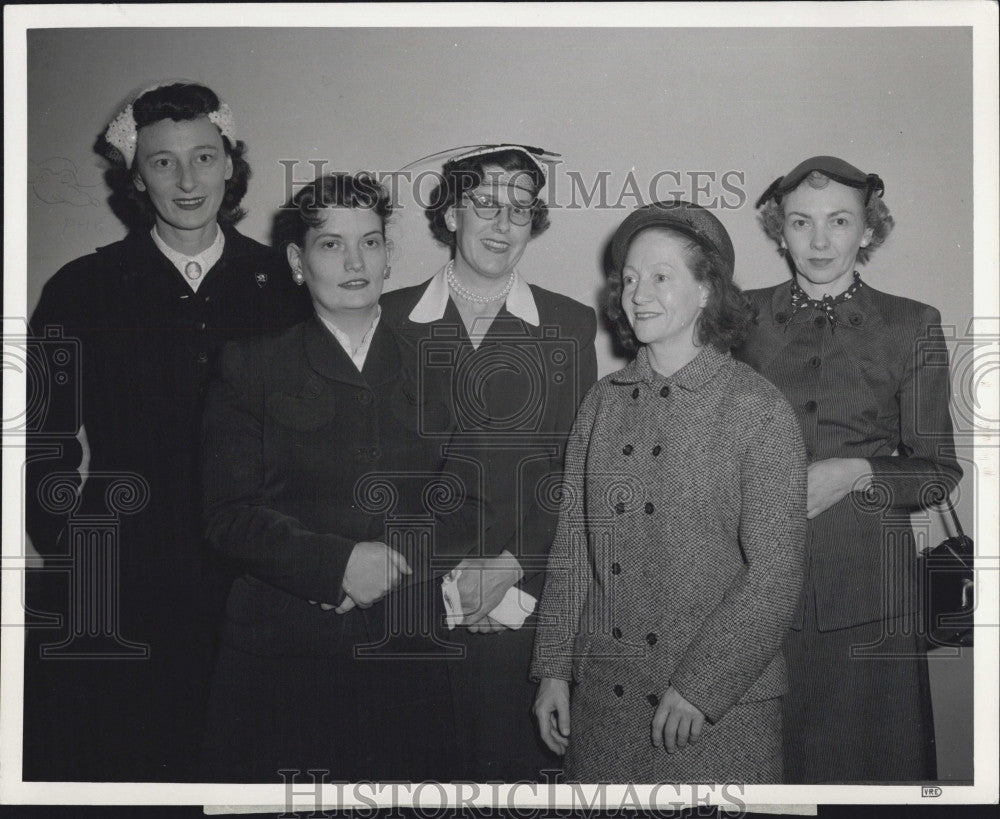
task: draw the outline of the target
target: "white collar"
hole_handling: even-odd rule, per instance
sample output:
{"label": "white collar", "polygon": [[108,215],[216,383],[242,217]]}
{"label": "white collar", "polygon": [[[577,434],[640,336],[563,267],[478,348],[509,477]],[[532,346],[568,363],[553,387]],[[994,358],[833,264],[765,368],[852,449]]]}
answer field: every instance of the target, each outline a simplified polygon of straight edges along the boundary
{"label": "white collar", "polygon": [[[188,256],[176,250],[168,245],[159,234],[155,224],[151,231],[152,238],[157,247],[184,277],[195,292],[208,271],[219,261],[223,253],[225,244],[225,237],[222,229],[217,227],[216,235],[211,245],[200,253],[194,256]],[[189,279],[185,273],[186,265],[192,261],[199,264],[203,272],[196,280]]]}
{"label": "white collar", "polygon": [[[408,316],[409,320],[418,323],[429,323],[439,320],[444,316],[450,296],[450,291],[446,278],[446,267],[443,267],[430,281],[423,295]],[[505,306],[509,313],[533,326],[538,326],[540,322],[537,306],[530,287],[515,269],[513,285],[506,298]]]}
{"label": "white collar", "polygon": [[367,357],[375,330],[379,323],[381,316],[381,306],[377,305],[376,313],[370,326],[356,349],[352,349],[351,341],[348,335],[339,328],[332,321],[316,313],[322,322],[332,334],[350,358],[358,370],[362,371]]}

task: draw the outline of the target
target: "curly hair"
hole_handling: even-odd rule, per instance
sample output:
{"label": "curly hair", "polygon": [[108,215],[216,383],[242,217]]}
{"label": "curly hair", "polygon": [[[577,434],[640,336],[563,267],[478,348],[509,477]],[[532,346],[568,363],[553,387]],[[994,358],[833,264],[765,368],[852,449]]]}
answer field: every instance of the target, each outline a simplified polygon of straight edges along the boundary
{"label": "curly hair", "polygon": [[[894,220],[881,197],[873,194],[869,198],[864,207],[865,228],[873,230],[868,246],[859,248],[856,259],[859,264],[865,264],[874,250],[885,242],[894,227]],[[787,257],[787,250],[781,246],[785,220],[784,205],[776,198],[771,198],[762,207],[758,219],[766,235],[777,244],[779,254]],[[812,171],[805,181],[814,187],[824,187],[830,178],[818,171]],[[862,195],[860,188],[857,192]]]}
{"label": "curly hair", "polygon": [[330,173],[319,177],[296,192],[274,217],[272,228],[272,245],[283,253],[290,243],[302,247],[309,228],[320,227],[326,219],[320,212],[323,208],[336,207],[371,209],[381,218],[383,236],[393,207],[389,192],[379,183],[374,175],[367,173],[352,175],[344,173]]}
{"label": "curly hair", "polygon": [[[192,83],[175,83],[153,89],[143,94],[133,102],[133,113],[137,130],[165,119],[177,122],[197,119],[219,109],[221,103],[217,95],[205,86]],[[129,169],[118,151],[108,144],[102,132],[94,149],[112,162],[105,174],[105,180],[112,192],[109,203],[116,214],[130,229],[150,228],[155,223],[156,211],[147,192],[138,190],[134,183],[138,173],[134,166]],[[240,205],[247,191],[252,170],[244,157],[248,146],[240,139],[234,144],[223,134],[222,140],[226,154],[232,161],[233,169],[231,177],[225,181],[225,193],[216,219],[223,225],[236,225],[247,213]]]}
{"label": "curly hair", "polygon": [[[727,273],[727,266],[719,253],[686,234],[660,226],[651,226],[631,236],[630,244],[639,236],[649,231],[658,231],[681,240],[688,267],[695,281],[707,284],[710,289],[708,300],[697,321],[696,336],[700,345],[712,344],[724,353],[740,346],[748,335],[755,318],[755,311],[740,289]],[[628,353],[634,355],[640,345],[621,304],[623,288],[622,273],[622,266],[613,266],[609,272],[605,292],[605,312],[621,346]]]}
{"label": "curly hair", "polygon": [[[432,235],[441,244],[454,249],[456,245],[456,235],[445,225],[445,215],[449,208],[456,207],[464,194],[482,184],[487,175],[486,167],[497,166],[509,173],[526,174],[531,180],[535,196],[546,183],[543,174],[522,152],[514,150],[505,150],[446,163],[443,168],[440,182],[431,193],[429,204],[425,209],[425,215],[428,220]],[[539,200],[534,206],[531,225],[531,238],[540,235],[549,227],[548,206]]]}

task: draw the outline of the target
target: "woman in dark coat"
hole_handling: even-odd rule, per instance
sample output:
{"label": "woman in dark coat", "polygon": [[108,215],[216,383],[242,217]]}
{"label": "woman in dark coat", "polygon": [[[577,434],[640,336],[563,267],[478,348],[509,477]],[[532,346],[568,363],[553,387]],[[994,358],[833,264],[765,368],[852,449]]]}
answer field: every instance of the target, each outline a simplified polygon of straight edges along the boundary
{"label": "woman in dark coat", "polygon": [[775,182],[760,199],[762,226],[789,262],[793,279],[777,286],[747,293],[758,311],[758,323],[738,355],[782,390],[797,413],[809,459],[808,492],[807,573],[804,594],[785,645],[791,687],[785,703],[786,782],[895,782],[934,779],[936,767],[927,663],[916,629],[916,551],[909,512],[937,502],[953,489],[962,474],[953,454],[948,357],[936,308],[878,291],[863,281],[856,270],[887,237],[894,223],[882,199],[882,181],[835,157],[812,157]]}
{"label": "woman in dark coat", "polygon": [[390,271],[384,225],[392,209],[387,194],[368,176],[328,175],[300,190],[277,216],[274,240],[286,249],[292,280],[308,289],[316,314],[279,336],[232,344],[222,354],[221,379],[212,386],[205,415],[203,448],[207,530],[210,543],[244,568],[229,594],[212,694],[205,754],[205,775],[219,781],[282,781],[279,769],[325,769],[333,781],[448,778],[453,766],[451,700],[443,653],[435,636],[440,592],[430,581],[458,563],[454,555],[468,551],[476,527],[465,479],[449,468],[442,453],[454,423],[431,374],[421,385],[415,350],[382,319],[378,299]]}
{"label": "woman in dark coat", "polygon": [[[530,240],[548,228],[547,206],[539,199],[547,169],[536,149],[516,145],[483,146],[448,161],[426,212],[434,238],[452,250],[452,259],[429,281],[386,294],[381,301],[388,321],[420,347],[423,371],[443,373],[447,382],[444,395],[455,410],[458,429],[452,451],[476,464],[490,516],[482,547],[484,566],[497,564],[496,580],[486,585],[500,591],[524,575],[517,588],[537,599],[540,595],[546,558],[556,528],[555,496],[562,468],[565,441],[581,398],[596,378],[596,319],[592,308],[528,282],[517,266]],[[540,769],[560,765],[536,737],[529,713],[534,691],[527,677],[536,618],[531,615],[520,629],[510,629],[490,618],[486,603],[451,636],[463,648],[463,657],[449,664],[462,765],[453,778],[487,781],[537,780]],[[504,572],[512,559],[517,571]]]}
{"label": "woman in dark coat", "polygon": [[792,410],[777,390],[747,366],[733,360],[728,350],[745,332],[752,314],[732,280],[734,257],[727,231],[711,213],[685,201],[657,203],[633,211],[613,236],[608,313],[618,324],[623,343],[638,351],[632,364],[600,380],[586,396],[570,437],[557,536],[550,555],[531,672],[540,682],[535,708],[540,732],[553,751],[564,753],[567,779],[588,782],[778,782],[781,776],[781,698],[787,682],[779,648],[801,586],[806,472],[801,440]]}
{"label": "woman in dark coat", "polygon": [[[197,776],[198,748],[218,620],[231,577],[204,546],[197,454],[203,400],[223,345],[229,340],[289,326],[307,315],[308,301],[281,273],[271,250],[235,231],[250,172],[230,109],[209,88],[193,83],[172,83],[145,91],[119,113],[99,143],[111,160],[112,205],[132,229],[127,238],[67,264],[46,283],[33,317],[32,371],[46,374],[27,402],[39,409],[30,432],[25,493],[27,530],[48,571],[29,577],[29,623],[38,611],[61,614],[62,628],[31,627],[27,632],[24,779],[116,781],[185,781]],[[80,439],[86,440],[90,456],[81,493],[77,494],[84,451]]]}

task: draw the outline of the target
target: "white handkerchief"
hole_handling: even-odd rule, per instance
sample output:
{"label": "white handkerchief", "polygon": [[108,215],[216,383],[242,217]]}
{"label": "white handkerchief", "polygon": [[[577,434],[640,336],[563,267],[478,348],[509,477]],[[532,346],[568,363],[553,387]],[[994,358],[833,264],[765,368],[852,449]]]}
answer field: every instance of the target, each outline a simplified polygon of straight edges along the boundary
{"label": "white handkerchief", "polygon": [[[511,629],[519,629],[536,607],[537,601],[532,595],[516,587],[510,587],[502,600],[489,614],[491,618]],[[450,630],[464,622],[464,615],[457,586],[457,581],[461,574],[461,570],[455,569],[443,578],[441,587],[446,615],[446,624]]]}

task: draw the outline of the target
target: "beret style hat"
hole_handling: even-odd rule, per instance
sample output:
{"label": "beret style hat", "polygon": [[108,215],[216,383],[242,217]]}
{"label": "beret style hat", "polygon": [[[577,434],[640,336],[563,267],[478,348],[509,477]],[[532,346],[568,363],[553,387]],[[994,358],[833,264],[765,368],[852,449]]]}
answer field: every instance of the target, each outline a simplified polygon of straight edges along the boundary
{"label": "beret style hat", "polygon": [[817,171],[842,184],[852,187],[865,190],[865,204],[867,204],[873,192],[881,197],[884,191],[884,183],[877,174],[866,174],[854,166],[842,159],[830,156],[817,156],[802,161],[786,175],[775,180],[755,203],[755,208],[759,208],[771,198],[779,204],[783,196],[793,190],[813,171]]}
{"label": "beret style hat", "polygon": [[694,239],[704,248],[718,253],[724,263],[724,274],[732,280],[735,264],[735,253],[730,237],[721,222],[709,210],[680,199],[653,203],[638,208],[628,215],[615,232],[611,244],[612,263],[618,271],[623,267],[629,244],[637,233],[650,227],[658,227],[677,231]]}

